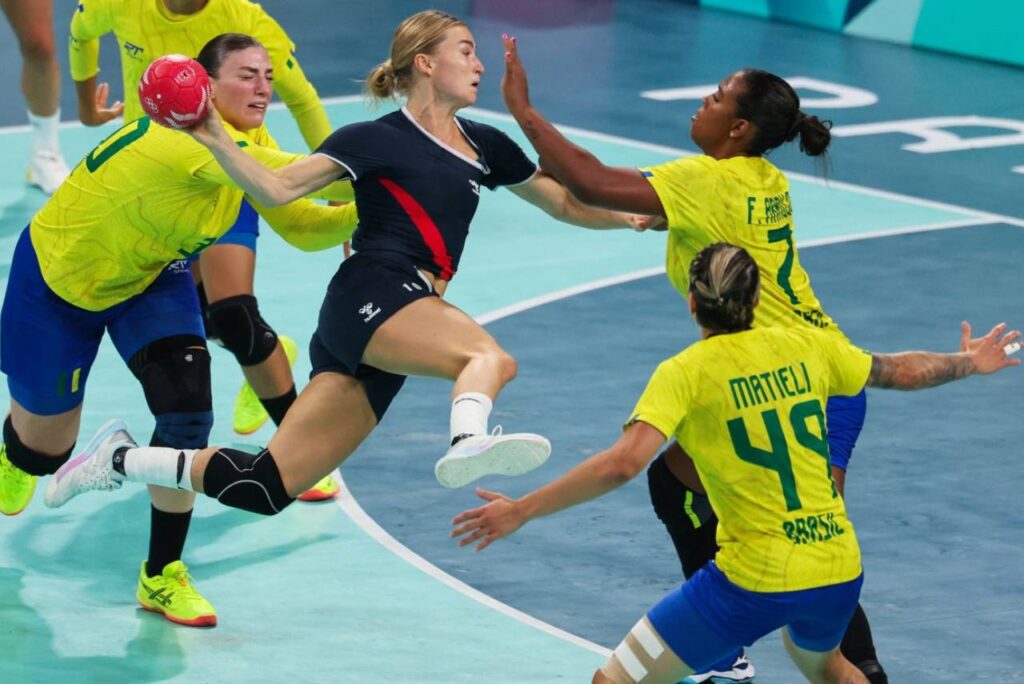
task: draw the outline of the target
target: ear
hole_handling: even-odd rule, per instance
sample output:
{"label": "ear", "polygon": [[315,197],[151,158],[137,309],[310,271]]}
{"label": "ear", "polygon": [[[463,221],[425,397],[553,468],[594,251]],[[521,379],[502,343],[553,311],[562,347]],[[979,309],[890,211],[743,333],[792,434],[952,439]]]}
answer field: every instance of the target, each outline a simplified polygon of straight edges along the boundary
{"label": "ear", "polygon": [[427,75],[431,75],[434,63],[432,56],[423,53],[419,53],[414,57],[413,64],[413,68]]}
{"label": "ear", "polygon": [[695,316],[697,307],[695,295],[691,291],[688,295],[688,301],[689,309],[691,316]]}
{"label": "ear", "polygon": [[729,136],[731,139],[740,140],[751,134],[752,126],[748,120],[744,119],[736,119],[730,127]]}

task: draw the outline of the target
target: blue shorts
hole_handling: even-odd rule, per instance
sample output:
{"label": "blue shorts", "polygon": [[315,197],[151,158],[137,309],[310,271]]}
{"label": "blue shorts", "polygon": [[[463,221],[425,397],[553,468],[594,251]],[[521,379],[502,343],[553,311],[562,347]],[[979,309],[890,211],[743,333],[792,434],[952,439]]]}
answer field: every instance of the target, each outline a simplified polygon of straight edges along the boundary
{"label": "blue shorts", "polygon": [[786,626],[794,643],[802,649],[818,652],[829,652],[840,644],[858,602],[864,575],[845,583],[800,591],[767,593],[747,591],[730,582],[712,561],[696,573],[678,589],[667,595],[647,613],[653,627],[678,657],[697,672],[703,672],[742,646],[748,646],[776,629]]}
{"label": "blue shorts", "polygon": [[829,398],[826,405],[826,417],[829,447],[830,459],[832,465],[846,471],[856,442],[863,427],[866,413],[866,392],[863,388],[856,396],[834,396]]}
{"label": "blue shorts", "polygon": [[242,245],[256,252],[257,239],[259,235],[259,215],[247,200],[243,198],[238,216],[235,222],[229,230],[217,240],[216,245],[231,244]]}
{"label": "blue shorts", "polygon": [[187,262],[179,261],[171,263],[145,291],[119,304],[99,312],[88,311],[68,303],[53,292],[43,279],[27,227],[19,238],[13,257],[0,319],[0,368],[7,376],[10,397],[36,415],[54,415],[73,409],[82,402],[86,381],[106,329],[121,356],[126,362],[139,350],[155,340],[178,335],[204,336],[197,294]]}

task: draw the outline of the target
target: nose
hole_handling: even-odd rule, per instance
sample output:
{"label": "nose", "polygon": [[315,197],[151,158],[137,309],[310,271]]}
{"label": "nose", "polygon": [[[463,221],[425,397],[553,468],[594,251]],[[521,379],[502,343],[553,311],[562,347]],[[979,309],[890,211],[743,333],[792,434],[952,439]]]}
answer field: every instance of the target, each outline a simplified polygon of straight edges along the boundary
{"label": "nose", "polygon": [[267,95],[272,89],[271,82],[266,77],[261,75],[253,79],[255,93],[259,95]]}
{"label": "nose", "polygon": [[474,69],[475,73],[480,74],[484,73],[485,68],[482,62],[479,58],[475,58],[475,62]]}

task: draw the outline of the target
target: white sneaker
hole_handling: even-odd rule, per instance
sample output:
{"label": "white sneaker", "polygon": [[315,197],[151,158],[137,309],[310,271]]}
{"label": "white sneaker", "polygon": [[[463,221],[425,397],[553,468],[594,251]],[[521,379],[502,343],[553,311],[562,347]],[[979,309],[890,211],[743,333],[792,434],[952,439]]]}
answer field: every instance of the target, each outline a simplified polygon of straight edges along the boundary
{"label": "white sneaker", "polygon": [[117,449],[123,447],[136,447],[136,443],[126,431],[126,425],[121,420],[112,420],[101,427],[82,452],[66,463],[51,477],[45,492],[44,501],[47,507],[58,508],[79,494],[94,490],[115,490],[120,488],[122,483],[113,468],[112,457]]}
{"label": "white sneaker", "polygon": [[30,158],[29,166],[26,176],[29,183],[37,186],[47,194],[52,195],[59,187],[69,174],[69,170],[59,150],[42,148],[33,151]]}
{"label": "white sneaker", "polygon": [[753,681],[756,673],[754,667],[745,654],[740,654],[729,671],[712,671],[700,674],[693,674],[683,680],[682,684],[739,684]]}
{"label": "white sneaker", "polygon": [[475,435],[463,438],[450,448],[447,452],[435,465],[435,476],[440,484],[450,488],[461,487],[485,475],[496,474],[511,476],[524,474],[542,465],[549,457],[551,450],[550,442],[542,436],[529,433],[503,434],[499,425],[491,435]]}

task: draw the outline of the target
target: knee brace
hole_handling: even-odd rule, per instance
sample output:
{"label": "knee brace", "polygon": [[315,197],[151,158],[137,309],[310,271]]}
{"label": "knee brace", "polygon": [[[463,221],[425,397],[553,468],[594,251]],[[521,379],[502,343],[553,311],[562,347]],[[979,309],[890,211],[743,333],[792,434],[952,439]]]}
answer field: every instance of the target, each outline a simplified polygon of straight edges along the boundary
{"label": "knee brace", "polygon": [[74,443],[65,453],[56,456],[41,453],[30,448],[23,443],[14,428],[9,415],[3,423],[3,441],[8,461],[16,467],[28,474],[35,476],[52,475],[68,460],[74,448]]}
{"label": "knee brace", "polygon": [[707,497],[688,488],[672,474],[661,454],[648,469],[648,484],[652,505],[656,514],[665,526],[672,540],[681,564],[684,576],[688,578],[714,557],[717,551],[716,534],[717,520]]}
{"label": "knee brace", "polygon": [[151,446],[169,446],[179,448],[205,448],[213,425],[210,366],[210,356],[202,339],[190,336],[177,336],[155,341],[135,354],[129,362],[129,367],[141,382],[148,405],[156,420],[156,425],[151,441]]}
{"label": "knee brace", "polygon": [[233,353],[241,366],[252,366],[267,360],[277,347],[278,339],[276,332],[261,317],[255,297],[248,295],[238,295],[209,304],[209,320],[211,332],[218,338],[223,346]]}
{"label": "knee brace", "polygon": [[278,468],[269,450],[264,449],[256,455],[235,449],[221,448],[209,459],[203,478],[203,489],[206,495],[214,498],[226,505],[264,515],[275,515],[294,501],[285,490]]}

